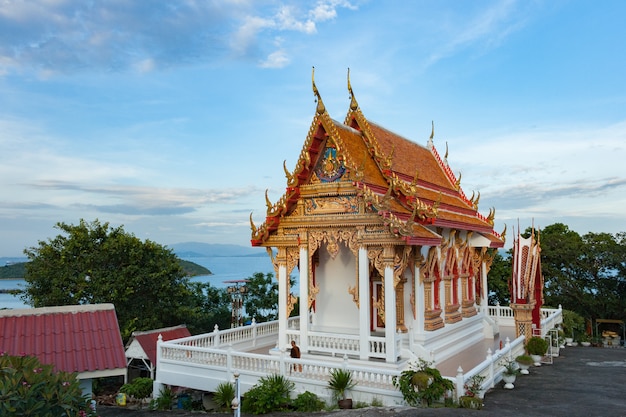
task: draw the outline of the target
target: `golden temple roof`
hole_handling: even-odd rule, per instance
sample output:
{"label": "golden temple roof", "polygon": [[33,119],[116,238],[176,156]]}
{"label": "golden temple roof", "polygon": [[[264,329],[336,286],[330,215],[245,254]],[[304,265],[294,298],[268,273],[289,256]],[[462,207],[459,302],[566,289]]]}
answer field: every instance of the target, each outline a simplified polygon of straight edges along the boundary
{"label": "golden temple roof", "polygon": [[[503,247],[503,240],[493,229],[493,217],[496,211],[492,209],[487,217],[478,213],[478,198],[467,198],[460,186],[460,180],[454,175],[447,162],[447,157],[441,158],[433,143],[434,129],[427,146],[421,146],[365,118],[357,102],[348,78],[348,87],[351,98],[350,106],[344,123],[333,120],[328,113],[313,79],[313,90],[317,100],[316,112],[294,171],[290,173],[285,166],[287,185],[286,193],[275,203],[267,202],[268,208],[265,222],[258,229],[251,220],[253,246],[264,246],[264,242],[273,234],[286,219],[293,216],[304,187],[314,187],[316,192],[307,192],[308,198],[351,195],[366,206],[395,236],[413,244],[432,244],[441,238],[429,226],[477,232],[487,237],[491,247]],[[310,220],[302,218],[303,225]]]}

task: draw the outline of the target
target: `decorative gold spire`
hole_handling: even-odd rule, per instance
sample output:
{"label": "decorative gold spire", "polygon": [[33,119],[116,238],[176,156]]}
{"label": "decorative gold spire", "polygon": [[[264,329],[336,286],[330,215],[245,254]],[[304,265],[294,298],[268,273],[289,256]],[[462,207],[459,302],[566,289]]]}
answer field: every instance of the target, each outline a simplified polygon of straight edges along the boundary
{"label": "decorative gold spire", "polygon": [[489,224],[493,226],[495,217],[495,207],[491,207],[493,208],[490,208],[489,215],[487,216],[487,220]]}
{"label": "decorative gold spire", "polygon": [[348,89],[350,96],[351,101],[350,105],[350,109],[355,112],[358,108],[358,104],[357,102],[351,86],[350,79],[350,68],[348,68],[347,77],[347,83]]}
{"label": "decorative gold spire", "polygon": [[270,200],[269,201],[268,193],[268,189],[266,189],[265,194],[266,205],[267,207],[268,213],[271,210],[273,206]]}
{"label": "decorative gold spire", "polygon": [[315,69],[313,65],[312,70],[312,85],[313,91],[316,97],[317,104],[317,108],[316,110],[318,114],[321,114],[325,112],[325,107],[322,100],[321,96],[316,86],[314,79],[314,73]]}
{"label": "decorative gold spire", "polygon": [[463,173],[459,172],[459,175],[457,180],[455,184],[456,191],[460,189],[460,185],[462,176],[462,174]]}
{"label": "decorative gold spire", "polygon": [[284,172],[287,179],[287,184],[290,186],[294,186],[297,184],[296,180],[295,176],[296,177],[294,173],[290,173],[286,166],[286,160],[284,160],[283,165]]}
{"label": "decorative gold spire", "polygon": [[257,232],[257,228],[253,221],[252,217],[252,213],[251,211],[249,218],[251,230],[252,231],[252,235],[255,235]]}
{"label": "decorative gold spire", "polygon": [[428,148],[431,149],[434,147],[434,141],[433,143],[434,137],[434,121],[435,120],[431,121],[432,125],[431,135],[430,136],[427,145]]}

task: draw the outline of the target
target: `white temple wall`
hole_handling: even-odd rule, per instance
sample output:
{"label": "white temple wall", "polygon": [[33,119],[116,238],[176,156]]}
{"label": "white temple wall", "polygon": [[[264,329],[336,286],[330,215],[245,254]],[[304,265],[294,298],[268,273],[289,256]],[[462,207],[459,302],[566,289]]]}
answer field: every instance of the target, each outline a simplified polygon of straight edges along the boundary
{"label": "white temple wall", "polygon": [[313,331],[334,333],[359,334],[359,316],[357,307],[353,300],[352,295],[348,293],[348,288],[356,286],[356,258],[342,242],[339,246],[339,251],[334,260],[324,246],[319,249],[319,264],[316,268],[316,282],[320,292],[316,295],[315,323],[312,327]]}

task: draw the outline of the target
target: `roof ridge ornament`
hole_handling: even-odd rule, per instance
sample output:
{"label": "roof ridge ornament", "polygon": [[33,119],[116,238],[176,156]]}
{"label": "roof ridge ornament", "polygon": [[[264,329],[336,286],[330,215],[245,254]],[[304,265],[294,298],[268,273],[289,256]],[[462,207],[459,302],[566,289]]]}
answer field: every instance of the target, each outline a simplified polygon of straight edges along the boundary
{"label": "roof ridge ornament", "polygon": [[427,146],[430,150],[431,149],[434,147],[434,140],[433,142],[435,132],[434,131],[434,120],[432,120],[431,123],[432,123],[432,127],[431,134],[428,141]]}
{"label": "roof ridge ornament", "polygon": [[316,86],[314,78],[315,68],[313,65],[312,70],[312,86],[313,92],[316,96],[317,108],[316,110],[318,114],[322,114],[326,111],[325,106],[323,103],[321,96]]}
{"label": "roof ridge ornament", "polygon": [[350,79],[350,69],[348,66],[347,77],[347,85],[350,96],[350,101],[351,99],[350,106],[350,110],[355,111],[359,108],[358,103],[352,89]]}

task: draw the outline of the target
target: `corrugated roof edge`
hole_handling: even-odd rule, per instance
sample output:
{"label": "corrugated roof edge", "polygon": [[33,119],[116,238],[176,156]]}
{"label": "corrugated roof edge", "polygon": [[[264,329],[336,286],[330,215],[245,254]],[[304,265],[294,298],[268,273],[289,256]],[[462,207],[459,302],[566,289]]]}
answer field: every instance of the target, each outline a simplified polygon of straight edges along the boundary
{"label": "corrugated roof edge", "polygon": [[35,308],[17,309],[12,309],[0,310],[0,316],[10,316],[14,317],[19,316],[51,314],[64,313],[77,313],[97,311],[115,310],[114,305],[110,303],[103,303],[101,304],[73,305]]}

